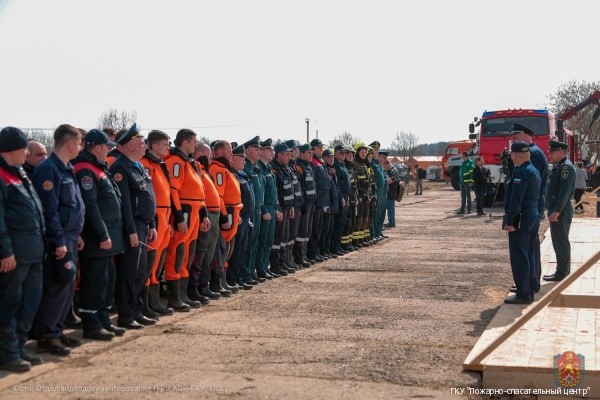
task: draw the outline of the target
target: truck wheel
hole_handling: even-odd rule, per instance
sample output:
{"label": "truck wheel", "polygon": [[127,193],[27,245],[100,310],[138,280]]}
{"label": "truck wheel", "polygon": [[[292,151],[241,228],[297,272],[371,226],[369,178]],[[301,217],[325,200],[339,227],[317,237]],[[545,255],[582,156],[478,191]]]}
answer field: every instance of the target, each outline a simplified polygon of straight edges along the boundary
{"label": "truck wheel", "polygon": [[454,189],[458,191],[460,190],[460,179],[459,172],[458,170],[454,170],[452,173],[451,178],[451,183]]}

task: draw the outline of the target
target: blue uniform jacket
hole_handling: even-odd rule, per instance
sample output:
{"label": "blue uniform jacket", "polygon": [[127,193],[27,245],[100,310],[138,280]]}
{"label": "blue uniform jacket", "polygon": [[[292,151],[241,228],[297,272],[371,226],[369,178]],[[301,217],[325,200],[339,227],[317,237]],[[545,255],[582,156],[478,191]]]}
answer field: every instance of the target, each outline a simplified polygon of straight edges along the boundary
{"label": "blue uniform jacket", "polygon": [[85,209],[84,205],[71,163],[65,165],[53,152],[48,158],[35,168],[33,176],[33,183],[42,204],[46,228],[46,237],[52,249],[66,245],[66,237],[73,238],[79,236],[83,228]]}
{"label": "blue uniform jacket", "polygon": [[531,162],[538,171],[540,175],[541,182],[540,187],[540,196],[538,204],[538,212],[541,217],[544,213],[545,209],[545,198],[547,191],[548,175],[549,173],[548,168],[548,164],[546,156],[542,149],[538,147],[535,143],[531,143],[530,146]]}
{"label": "blue uniform jacket", "polygon": [[550,182],[546,199],[547,206],[549,215],[556,211],[557,212],[563,213],[570,210],[572,213],[572,205],[570,201],[574,195],[576,175],[575,168],[571,161],[565,158],[555,165],[550,176]]}
{"label": "blue uniform jacket", "polygon": [[345,199],[347,204],[349,200],[350,188],[350,175],[348,170],[345,164],[340,162],[336,159],[334,162],[340,195],[340,199]]}
{"label": "blue uniform jacket", "polygon": [[508,182],[505,195],[504,204],[504,225],[516,226],[519,219],[524,220],[531,220],[538,217],[538,200],[540,192],[540,176],[536,168],[532,165],[529,160],[519,166],[514,168],[512,179]]}
{"label": "blue uniform jacket", "polygon": [[243,205],[240,215],[243,221],[250,220],[253,214],[255,207],[255,194],[253,185],[249,177],[244,170],[236,171],[236,176],[239,182],[240,186],[241,194],[241,198]]}

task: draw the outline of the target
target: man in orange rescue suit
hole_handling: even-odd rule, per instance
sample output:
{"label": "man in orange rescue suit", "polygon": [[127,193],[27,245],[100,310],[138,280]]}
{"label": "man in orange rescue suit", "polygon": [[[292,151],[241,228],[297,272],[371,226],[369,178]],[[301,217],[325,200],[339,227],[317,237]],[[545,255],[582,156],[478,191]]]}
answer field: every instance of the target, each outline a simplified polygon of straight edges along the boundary
{"label": "man in orange rescue suit", "polygon": [[[153,244],[153,248],[148,250],[148,265],[151,270],[150,275],[143,290],[141,295],[144,305],[142,311],[146,317],[155,319],[162,315],[172,315],[174,311],[169,307],[164,307],[159,300],[159,283],[158,279],[165,263],[169,241],[173,234],[173,229],[170,224],[171,208],[171,192],[169,172],[164,160],[169,152],[169,135],[156,129],[148,133],[147,142],[147,150],[140,162],[148,175],[152,180],[152,185],[155,193],[156,205],[156,214],[155,218],[157,234],[157,238]],[[189,306],[185,305],[186,310],[190,310]]]}
{"label": "man in orange rescue suit", "polygon": [[165,265],[165,274],[168,292],[168,306],[177,311],[186,311],[185,304],[195,308],[200,307],[201,303],[198,299],[188,297],[189,262],[193,259],[199,230],[204,233],[211,227],[205,203],[205,192],[201,177],[201,173],[195,161],[191,156],[194,152],[196,144],[196,133],[189,129],[182,129],[176,134],[175,147],[170,150],[170,156],[165,162],[170,173],[174,213],[174,234],[169,243]]}
{"label": "man in orange rescue suit", "polygon": [[[227,261],[231,256],[234,246],[234,238],[237,232],[238,226],[241,220],[240,216],[240,212],[243,206],[241,199],[241,191],[239,183],[235,175],[235,170],[231,167],[230,163],[232,155],[232,148],[229,142],[222,140],[215,143],[213,147],[214,158],[209,167],[209,172],[212,177],[218,192],[223,199],[227,213],[227,221],[221,225],[221,234],[226,245],[225,256],[225,266]],[[229,287],[223,286],[227,289]]]}

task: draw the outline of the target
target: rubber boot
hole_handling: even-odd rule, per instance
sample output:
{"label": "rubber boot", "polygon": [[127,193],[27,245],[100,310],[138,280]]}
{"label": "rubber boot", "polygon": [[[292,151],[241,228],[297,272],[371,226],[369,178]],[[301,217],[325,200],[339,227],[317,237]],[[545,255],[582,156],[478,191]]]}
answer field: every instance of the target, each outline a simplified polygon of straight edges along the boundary
{"label": "rubber boot", "polygon": [[302,255],[304,260],[312,265],[316,264],[316,261],[312,260],[307,258],[306,253],[307,255],[307,249],[308,241],[307,243],[306,241],[302,243]]}
{"label": "rubber boot", "polygon": [[179,280],[167,280],[168,302],[168,307],[171,307],[174,311],[181,312],[189,312],[191,308],[188,304],[183,303],[180,294],[180,287]]}
{"label": "rubber boot", "polygon": [[65,318],[64,323],[65,327],[72,329],[81,329],[83,328],[83,324],[81,318],[80,318],[76,315],[75,310],[74,302],[72,302],[69,310]]}
{"label": "rubber boot", "polygon": [[[200,300],[200,296],[195,287],[188,287],[188,278],[179,278],[180,293],[180,297],[182,302],[188,305],[193,308],[199,308],[202,303]],[[190,294],[195,298],[191,299],[188,297]]]}
{"label": "rubber boot", "polygon": [[236,285],[237,286],[232,286],[228,285],[226,280],[225,276],[219,276],[221,287],[222,287],[226,290],[230,291],[233,293],[238,293],[239,289],[240,288]]}
{"label": "rubber boot", "polygon": [[289,268],[293,268],[297,272],[300,268],[301,270],[301,265],[299,265],[294,262],[293,255],[293,244],[289,244],[287,245],[286,246],[286,264]]}
{"label": "rubber boot", "polygon": [[294,262],[304,268],[308,268],[312,265],[308,262],[304,260],[302,243],[298,242],[295,242],[293,246],[292,254],[294,259]]}
{"label": "rubber boot", "polygon": [[232,292],[222,287],[221,283],[220,278],[214,271],[211,271],[211,275],[209,287],[211,291],[219,293],[223,297],[227,297],[231,296]]}
{"label": "rubber boot", "polygon": [[271,250],[270,259],[270,270],[274,273],[280,276],[286,276],[288,275],[287,268],[285,269],[280,266],[278,256],[279,258],[278,251],[280,250]]}
{"label": "rubber boot", "polygon": [[160,289],[158,284],[151,284],[148,288],[148,308],[162,316],[166,316],[173,315],[174,311],[173,309],[168,307],[164,307],[160,302],[159,297],[159,293]]}
{"label": "rubber boot", "polygon": [[144,316],[148,318],[157,320],[159,318],[160,314],[149,308],[149,287],[144,285],[140,293],[140,296],[142,300],[143,305],[141,311]]}

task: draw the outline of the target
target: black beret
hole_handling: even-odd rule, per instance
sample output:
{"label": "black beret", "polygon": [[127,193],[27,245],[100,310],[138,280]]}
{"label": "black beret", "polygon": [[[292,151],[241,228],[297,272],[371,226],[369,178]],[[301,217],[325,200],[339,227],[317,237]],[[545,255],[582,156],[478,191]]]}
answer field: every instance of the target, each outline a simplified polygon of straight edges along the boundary
{"label": "black beret", "polygon": [[276,154],[287,151],[289,151],[289,150],[288,146],[284,143],[283,142],[276,145],[275,144],[274,150]]}
{"label": "black beret", "polygon": [[511,152],[519,153],[523,153],[531,151],[530,150],[529,146],[526,142],[516,141],[518,142],[513,142],[511,145]]}
{"label": "black beret", "polygon": [[549,150],[559,150],[559,149],[563,150],[567,150],[568,148],[568,144],[562,142],[556,141],[551,141],[553,140],[549,141]]}
{"label": "black beret", "polygon": [[9,126],[4,128],[0,132],[0,152],[10,152],[28,147],[27,135],[19,128]]}
{"label": "black beret", "polygon": [[269,138],[259,143],[259,144],[261,148],[269,148],[273,149],[272,140],[273,139]]}
{"label": "black beret", "polygon": [[134,138],[140,136],[141,134],[137,127],[137,123],[134,123],[127,131],[126,133],[121,136],[117,143],[117,144],[124,145],[130,141]]}
{"label": "black beret", "polygon": [[519,123],[513,123],[513,128],[511,132],[511,134],[519,133],[522,132],[531,136],[534,134],[533,130],[532,130],[528,127]]}
{"label": "black beret", "polygon": [[317,138],[312,140],[311,140],[310,144],[312,148],[319,146],[323,146],[323,144],[321,140]]}
{"label": "black beret", "polygon": [[312,150],[312,147],[307,143],[300,145],[299,148],[300,153],[304,153],[308,150]]}
{"label": "black beret", "polygon": [[77,267],[73,261],[73,257],[71,252],[67,252],[65,256],[60,259],[56,259],[55,256],[51,255],[52,276],[55,282],[62,284],[70,283],[74,281],[77,273]]}
{"label": "black beret", "polygon": [[255,147],[261,147],[259,141],[260,143],[260,139],[259,136],[255,136],[255,137],[249,140],[243,144],[244,148]]}
{"label": "black beret", "polygon": [[381,147],[380,142],[376,141],[375,141],[370,144],[368,145],[371,147],[375,147],[379,148]]}
{"label": "black beret", "polygon": [[116,143],[109,140],[106,134],[102,131],[98,129],[92,129],[85,135],[84,140],[85,145],[96,145],[107,144],[112,147],[116,147]]}
{"label": "black beret", "polygon": [[244,149],[245,151],[245,147],[244,144],[240,144],[242,145],[237,146],[232,150],[232,154],[238,156],[245,156]]}

